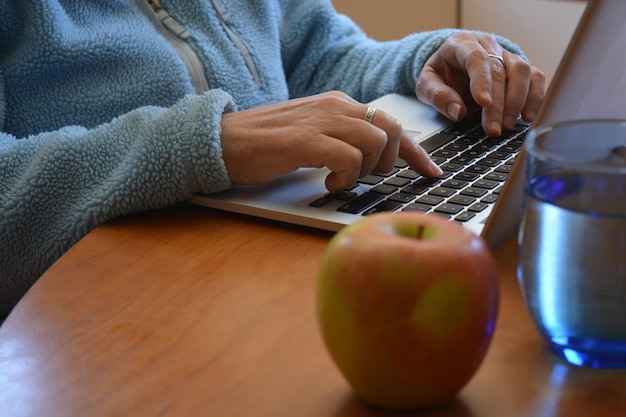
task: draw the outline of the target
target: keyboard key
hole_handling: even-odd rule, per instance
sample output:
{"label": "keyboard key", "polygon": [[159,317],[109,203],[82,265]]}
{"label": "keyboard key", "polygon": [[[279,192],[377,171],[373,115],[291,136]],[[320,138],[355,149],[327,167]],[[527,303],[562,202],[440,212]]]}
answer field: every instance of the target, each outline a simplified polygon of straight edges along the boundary
{"label": "keyboard key", "polygon": [[455,141],[445,146],[443,149],[450,151],[454,151],[458,152],[467,149],[470,145],[469,143],[457,141]]}
{"label": "keyboard key", "polygon": [[338,211],[354,214],[356,214],[368,208],[376,203],[380,201],[384,198],[383,194],[372,192],[367,192],[362,194],[338,208]]}
{"label": "keyboard key", "polygon": [[521,145],[517,144],[510,143],[505,145],[499,148],[500,151],[512,153],[516,153],[520,149]]}
{"label": "keyboard key", "polygon": [[442,174],[441,174],[435,178],[442,180],[446,179],[452,176],[454,173],[450,171],[444,170],[443,170]]}
{"label": "keyboard key", "polygon": [[403,188],[402,191],[408,193],[416,195],[424,194],[422,193],[426,192],[429,188],[430,187],[426,185],[422,185],[414,183]]}
{"label": "keyboard key", "polygon": [[477,202],[469,207],[468,210],[474,212],[480,212],[484,210],[491,205],[481,202]]}
{"label": "keyboard key", "polygon": [[488,193],[487,189],[473,187],[469,187],[461,191],[461,194],[464,195],[475,197],[481,197]]}
{"label": "keyboard key", "polygon": [[420,145],[427,151],[425,152],[431,153],[437,149],[448,143],[453,140],[457,136],[453,134],[440,133],[432,136],[421,142],[420,141]]}
{"label": "keyboard key", "polygon": [[427,212],[431,210],[432,206],[430,205],[418,203],[413,203],[409,204],[403,208],[403,211],[414,211]]}
{"label": "keyboard key", "polygon": [[457,174],[452,178],[459,180],[466,181],[473,181],[479,178],[479,174],[475,173],[462,172]]}
{"label": "keyboard key", "polygon": [[479,179],[472,184],[473,187],[488,189],[490,190],[495,188],[500,185],[499,182],[485,179]]}
{"label": "keyboard key", "polygon": [[489,158],[485,157],[477,161],[476,164],[483,166],[492,167],[494,167],[500,164],[501,164],[501,160],[497,159]]}
{"label": "keyboard key", "polygon": [[440,213],[450,214],[452,215],[457,214],[463,210],[464,208],[463,206],[449,203],[443,203],[435,208],[435,212]]}
{"label": "keyboard key", "polygon": [[456,195],[449,199],[448,202],[451,203],[466,206],[468,206],[474,202],[475,202],[476,198],[470,196],[462,195]]}
{"label": "keyboard key", "polygon": [[385,181],[384,184],[398,187],[402,187],[410,183],[410,179],[399,177],[392,177]]}
{"label": "keyboard key", "polygon": [[449,162],[456,164],[465,165],[466,165],[472,162],[472,161],[476,159],[477,158],[465,156],[458,156],[454,158],[452,158]]}
{"label": "keyboard key", "polygon": [[399,177],[406,178],[412,180],[413,180],[419,177],[419,174],[414,171],[415,170],[409,169],[408,169],[400,171],[397,175]]}
{"label": "keyboard key", "polygon": [[444,197],[448,197],[456,193],[456,190],[449,188],[442,187],[438,187],[433,189],[429,192],[430,195],[434,195]]}
{"label": "keyboard key", "polygon": [[443,163],[445,164],[441,164],[440,167],[441,169],[446,171],[457,172],[464,168],[464,166],[460,164],[450,163]]}
{"label": "keyboard key", "polygon": [[431,158],[435,164],[439,165],[443,163],[447,160],[447,158],[431,155]]}
{"label": "keyboard key", "polygon": [[454,218],[454,220],[462,222],[466,222],[473,218],[477,214],[467,211],[465,211]]}
{"label": "keyboard key", "polygon": [[454,220],[460,222],[465,222],[470,220],[474,217],[476,217],[476,213],[472,213],[471,211],[465,211],[454,218]]}
{"label": "keyboard key", "polygon": [[488,136],[487,135],[482,128],[483,127],[477,127],[477,128],[465,134],[466,137],[471,137],[481,139],[482,139]]}
{"label": "keyboard key", "polygon": [[387,195],[391,194],[397,191],[398,187],[393,186],[385,184],[379,184],[371,189],[370,191]]}
{"label": "keyboard key", "polygon": [[469,173],[479,174],[483,174],[490,170],[490,168],[485,166],[475,165],[471,165],[473,166],[467,167],[464,171],[464,172]]}
{"label": "keyboard key", "polygon": [[491,204],[496,202],[498,197],[498,194],[489,194],[487,195],[481,199],[481,202],[487,203]]}
{"label": "keyboard key", "polygon": [[478,143],[480,140],[479,138],[463,137],[459,137],[461,138],[456,138],[458,139],[454,142],[461,143],[471,145]]}
{"label": "keyboard key", "polygon": [[507,179],[508,175],[508,174],[500,172],[495,171],[488,173],[484,178],[488,180],[498,181],[499,182],[503,182]]}
{"label": "keyboard key", "polygon": [[473,147],[472,146],[472,150],[477,151],[483,151],[484,154],[488,151],[492,150],[496,146],[493,142],[483,141]]}
{"label": "keyboard key", "polygon": [[358,182],[363,184],[370,185],[374,185],[380,183],[386,178],[383,176],[372,174],[368,174],[370,175],[367,175],[362,178],[358,179]]}
{"label": "keyboard key", "polygon": [[350,191],[345,190],[341,190],[339,191],[331,192],[326,194],[326,197],[330,198],[334,200],[344,201],[348,201],[356,197],[357,197],[357,193]]}
{"label": "keyboard key", "polygon": [[373,207],[365,211],[362,215],[369,215],[377,213],[392,212],[402,207],[402,204],[398,202],[386,200],[377,204]]}
{"label": "keyboard key", "polygon": [[402,203],[408,203],[414,200],[417,197],[413,194],[411,194],[402,192],[398,192],[388,197],[389,200],[396,201]]}
{"label": "keyboard key", "polygon": [[445,158],[451,158],[457,155],[458,152],[453,150],[445,149],[440,149],[435,152],[431,155]]}
{"label": "keyboard key", "polygon": [[425,204],[433,206],[440,204],[444,199],[443,197],[439,197],[434,195],[424,195],[416,200],[416,204],[417,203]]}
{"label": "keyboard key", "polygon": [[471,148],[460,154],[462,156],[470,158],[478,158],[483,156],[486,152],[485,150]]}
{"label": "keyboard key", "polygon": [[511,169],[512,169],[512,165],[508,164],[502,164],[494,169],[495,172],[506,173],[506,174],[510,173]]}
{"label": "keyboard key", "polygon": [[492,149],[506,142],[502,137],[492,138],[493,137],[489,137],[484,139],[481,143],[487,146],[489,148],[487,149]]}
{"label": "keyboard key", "polygon": [[502,161],[507,159],[509,158],[511,154],[506,152],[498,151],[493,151],[487,155],[488,158],[502,160]]}
{"label": "keyboard key", "polygon": [[441,181],[437,178],[433,178],[423,177],[414,182],[414,184],[429,186],[432,186],[437,184]]}
{"label": "keyboard key", "polygon": [[442,184],[443,187],[451,188],[456,189],[461,189],[469,185],[469,182],[456,179],[450,179]]}
{"label": "keyboard key", "polygon": [[478,126],[480,122],[480,112],[476,112],[476,114],[473,114],[459,122],[455,123],[444,130],[444,132],[452,135],[459,136],[464,134],[476,126]]}

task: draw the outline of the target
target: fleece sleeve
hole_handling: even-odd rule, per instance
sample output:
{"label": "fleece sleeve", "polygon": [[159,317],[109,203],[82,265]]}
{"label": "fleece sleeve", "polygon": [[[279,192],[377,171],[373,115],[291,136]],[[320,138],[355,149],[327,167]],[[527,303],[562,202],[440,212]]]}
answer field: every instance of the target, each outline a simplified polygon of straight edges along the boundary
{"label": "fleece sleeve", "polygon": [[[308,95],[317,91],[340,90],[360,101],[366,102],[392,92],[410,95],[414,94],[417,80],[426,61],[441,45],[450,36],[461,30],[455,29],[445,29],[416,33],[395,41],[381,42],[368,38],[364,32],[346,16],[336,13],[328,1],[311,1],[302,6],[296,2],[284,1],[283,6],[283,28],[281,33],[283,45],[283,58],[292,96]],[[503,47],[511,52],[523,55],[519,47],[505,38],[495,36]]]}
{"label": "fleece sleeve", "polygon": [[0,234],[3,238],[0,248],[0,318],[51,263],[94,227],[116,216],[166,206],[186,199],[194,192],[218,192],[231,186],[222,158],[219,139],[221,114],[232,109],[231,96],[219,90],[213,90],[200,96],[188,95],[171,108],[143,107],[93,129],[72,126],[56,131],[20,139],[0,133]]}

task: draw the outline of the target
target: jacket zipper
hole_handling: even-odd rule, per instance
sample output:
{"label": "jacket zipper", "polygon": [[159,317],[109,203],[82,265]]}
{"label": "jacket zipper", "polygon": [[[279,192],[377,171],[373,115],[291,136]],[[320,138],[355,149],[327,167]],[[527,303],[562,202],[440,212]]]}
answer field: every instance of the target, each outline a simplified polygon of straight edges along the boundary
{"label": "jacket zipper", "polygon": [[[151,10],[146,10],[145,5],[149,5],[152,10],[152,20],[157,24],[157,28],[174,47],[185,63],[192,79],[192,83],[198,94],[209,89],[208,82],[201,62],[197,54],[187,43],[187,39],[191,36],[182,25],[181,25],[162,8],[158,0],[136,0],[142,10],[145,12]],[[225,32],[236,47],[240,52],[257,86],[261,87],[261,79],[257,68],[253,60],[249,50],[241,38],[232,27],[230,20],[230,15],[220,0],[211,0],[213,6],[217,14],[219,20]]]}
{"label": "jacket zipper", "polygon": [[209,84],[202,63],[197,54],[190,46],[187,41],[191,35],[160,6],[158,0],[136,0],[137,5],[149,18],[153,23],[157,29],[174,48],[184,62],[190,76],[192,84],[197,94],[200,94],[209,90]]}
{"label": "jacket zipper", "polygon": [[261,86],[261,80],[256,66],[252,58],[252,55],[242,39],[235,31],[230,22],[231,17],[221,1],[222,0],[211,0],[212,4],[216,11],[221,24],[226,33],[240,52],[257,86]]}

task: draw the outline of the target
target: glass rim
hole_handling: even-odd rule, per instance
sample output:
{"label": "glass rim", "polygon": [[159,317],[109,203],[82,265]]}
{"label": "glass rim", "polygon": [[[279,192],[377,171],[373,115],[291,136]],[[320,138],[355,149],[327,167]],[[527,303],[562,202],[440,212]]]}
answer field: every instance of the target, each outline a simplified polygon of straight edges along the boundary
{"label": "glass rim", "polygon": [[610,119],[588,119],[570,120],[534,126],[530,129],[524,143],[525,152],[532,154],[535,158],[545,162],[551,161],[564,167],[580,169],[592,172],[620,174],[626,174],[626,164],[622,165],[616,164],[601,164],[596,160],[574,159],[545,149],[537,148],[537,138],[545,134],[560,128],[574,128],[578,126],[609,126],[626,128],[626,119]]}

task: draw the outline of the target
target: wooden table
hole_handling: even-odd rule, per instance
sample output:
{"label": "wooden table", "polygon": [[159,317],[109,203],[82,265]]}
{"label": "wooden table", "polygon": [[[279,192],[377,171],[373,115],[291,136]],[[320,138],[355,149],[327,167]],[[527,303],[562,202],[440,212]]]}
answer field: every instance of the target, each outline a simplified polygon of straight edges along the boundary
{"label": "wooden table", "polygon": [[0,415],[9,417],[182,416],[326,417],[403,415],[472,417],[545,416],[626,416],[626,371],[600,371],[570,367],[546,351],[523,305],[515,275],[516,246],[513,238],[496,251],[501,274],[502,294],[498,325],[490,351],[478,373],[455,400],[443,406],[415,413],[393,413],[366,405],[354,396],[332,363],[321,342],[315,315],[314,296],[317,268],[330,233],[182,205],[170,209],[135,215],[103,225],[87,236],[54,265],[27,294],[0,329]]}

